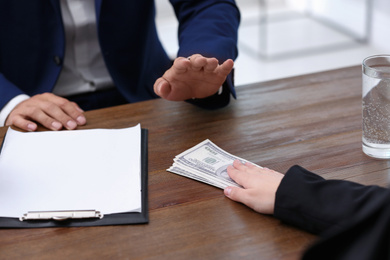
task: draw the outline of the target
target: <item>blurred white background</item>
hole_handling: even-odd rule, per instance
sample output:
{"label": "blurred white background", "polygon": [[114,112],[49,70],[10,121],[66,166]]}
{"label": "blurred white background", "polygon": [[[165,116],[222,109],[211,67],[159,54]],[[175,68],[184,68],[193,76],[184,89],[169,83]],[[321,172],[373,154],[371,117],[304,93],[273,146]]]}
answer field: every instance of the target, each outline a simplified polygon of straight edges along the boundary
{"label": "blurred white background", "polygon": [[[241,13],[241,22],[239,32],[239,55],[235,63],[235,81],[237,86],[263,81],[361,64],[362,60],[368,56],[378,54],[390,54],[390,0],[236,0]],[[157,10],[157,23],[159,35],[169,55],[174,58],[178,49],[177,34],[177,21],[171,6],[168,0],[156,0]]]}

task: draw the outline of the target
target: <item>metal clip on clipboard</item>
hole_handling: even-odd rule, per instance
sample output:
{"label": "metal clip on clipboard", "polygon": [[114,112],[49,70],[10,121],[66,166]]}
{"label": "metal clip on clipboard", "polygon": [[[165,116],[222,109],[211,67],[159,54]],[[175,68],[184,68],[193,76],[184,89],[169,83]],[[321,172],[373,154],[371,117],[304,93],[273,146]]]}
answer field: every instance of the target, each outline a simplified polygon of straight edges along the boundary
{"label": "metal clip on clipboard", "polygon": [[93,210],[82,210],[68,211],[64,210],[66,211],[30,211],[27,213],[23,214],[23,216],[19,218],[20,221],[31,220],[50,220],[63,221],[69,219],[78,219],[93,218],[97,218],[102,219],[104,215],[99,211]]}

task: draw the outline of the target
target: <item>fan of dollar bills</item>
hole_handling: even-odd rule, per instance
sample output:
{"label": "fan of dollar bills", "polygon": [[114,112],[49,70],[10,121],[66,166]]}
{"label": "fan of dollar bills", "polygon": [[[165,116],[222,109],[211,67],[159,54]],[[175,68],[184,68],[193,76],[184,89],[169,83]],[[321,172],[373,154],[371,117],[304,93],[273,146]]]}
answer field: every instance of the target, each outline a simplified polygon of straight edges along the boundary
{"label": "fan of dollar bills", "polygon": [[247,162],[247,161],[224,151],[208,139],[176,156],[173,164],[167,171],[209,184],[222,189],[226,188],[228,186],[234,186],[241,187],[229,177],[227,171],[227,167],[233,164],[233,161],[237,159],[243,162]]}

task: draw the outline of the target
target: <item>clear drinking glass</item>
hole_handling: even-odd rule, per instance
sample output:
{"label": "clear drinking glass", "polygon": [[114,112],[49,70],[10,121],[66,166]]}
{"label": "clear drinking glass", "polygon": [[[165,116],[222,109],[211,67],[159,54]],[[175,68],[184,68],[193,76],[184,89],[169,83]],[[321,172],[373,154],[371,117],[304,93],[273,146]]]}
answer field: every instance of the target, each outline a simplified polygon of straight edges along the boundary
{"label": "clear drinking glass", "polygon": [[377,55],[364,58],[362,65],[362,79],[363,83],[362,90],[362,115],[363,121],[362,128],[362,148],[364,153],[372,157],[380,159],[390,159],[390,55]]}

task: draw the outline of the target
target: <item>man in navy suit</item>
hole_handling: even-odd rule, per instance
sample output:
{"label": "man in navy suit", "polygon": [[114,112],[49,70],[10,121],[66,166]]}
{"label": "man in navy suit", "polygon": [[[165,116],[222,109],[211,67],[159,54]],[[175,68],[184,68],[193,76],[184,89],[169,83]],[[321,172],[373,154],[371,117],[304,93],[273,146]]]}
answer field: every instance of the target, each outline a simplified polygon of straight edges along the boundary
{"label": "man in navy suit", "polygon": [[87,122],[82,111],[109,106],[140,101],[159,97],[175,101],[187,101],[206,108],[216,108],[228,105],[231,93],[235,97],[232,75],[233,61],[237,56],[237,32],[240,15],[234,0],[170,0],[179,22],[178,36],[179,40],[178,58],[172,62],[164,50],[158,38],[155,22],[155,8],[153,0],[18,0],[12,1],[0,0],[0,125],[13,125],[28,131],[35,131],[38,123],[52,130],[73,129]]}

